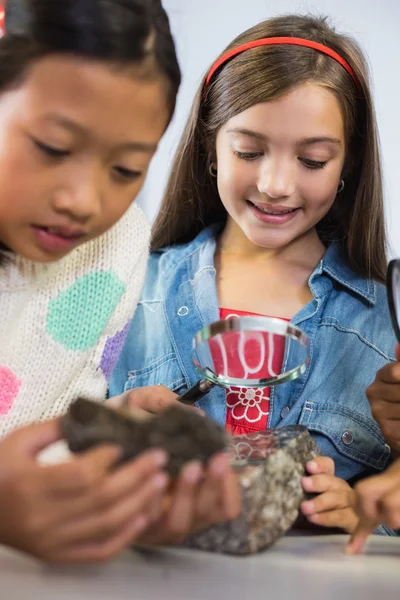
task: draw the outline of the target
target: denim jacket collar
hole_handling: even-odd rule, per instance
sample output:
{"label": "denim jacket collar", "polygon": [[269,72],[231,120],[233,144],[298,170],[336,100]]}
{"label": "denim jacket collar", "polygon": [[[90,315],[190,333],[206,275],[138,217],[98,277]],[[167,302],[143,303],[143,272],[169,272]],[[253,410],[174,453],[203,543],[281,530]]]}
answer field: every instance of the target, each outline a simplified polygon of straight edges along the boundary
{"label": "denim jacket collar", "polygon": [[[375,282],[367,279],[355,273],[350,267],[338,243],[333,242],[327,249],[325,254],[309,278],[309,285],[315,299],[317,299],[332,289],[332,281],[335,281],[352,293],[367,301],[372,306],[376,304],[377,291]],[[203,268],[214,269],[214,257],[216,249],[217,238],[222,228],[220,223],[208,227],[201,232],[189,246],[184,246],[184,251],[177,247],[176,252],[168,253],[169,261],[166,271],[170,268],[175,268],[179,261],[186,259],[190,265],[190,276],[192,280]]]}
{"label": "denim jacket collar", "polygon": [[311,290],[314,283],[318,282],[318,277],[324,273],[344,287],[367,301],[372,306],[376,304],[376,283],[354,273],[345,259],[338,243],[332,243],[328,248],[324,256],[312,274],[309,281]]}

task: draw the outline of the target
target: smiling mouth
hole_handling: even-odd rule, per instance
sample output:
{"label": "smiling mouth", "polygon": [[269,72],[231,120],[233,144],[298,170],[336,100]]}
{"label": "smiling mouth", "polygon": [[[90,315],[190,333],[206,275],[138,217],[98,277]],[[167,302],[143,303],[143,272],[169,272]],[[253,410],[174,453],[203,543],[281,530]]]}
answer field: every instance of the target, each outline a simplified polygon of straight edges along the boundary
{"label": "smiling mouth", "polygon": [[279,216],[292,213],[299,209],[294,208],[282,209],[280,210],[268,208],[264,206],[261,204],[257,204],[248,200],[247,201],[247,202],[256,208],[261,212],[265,214],[276,216]]}
{"label": "smiling mouth", "polygon": [[72,230],[64,228],[54,227],[42,227],[40,226],[35,228],[42,230],[48,234],[70,240],[78,239],[82,238],[86,233],[82,231]]}

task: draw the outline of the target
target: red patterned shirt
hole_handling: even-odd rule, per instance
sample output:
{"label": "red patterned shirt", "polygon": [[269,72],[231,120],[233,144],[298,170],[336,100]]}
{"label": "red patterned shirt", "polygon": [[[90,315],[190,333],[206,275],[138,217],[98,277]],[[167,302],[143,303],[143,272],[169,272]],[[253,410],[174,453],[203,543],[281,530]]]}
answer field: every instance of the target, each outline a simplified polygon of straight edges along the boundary
{"label": "red patterned shirt", "polygon": [[[226,400],[227,404],[226,429],[235,435],[246,434],[267,429],[270,403],[270,388],[257,388],[231,387],[227,390]],[[230,363],[228,367],[230,371],[234,370],[238,377],[264,378],[280,372],[282,367],[284,348],[284,338],[279,336],[271,336],[268,340],[266,346],[266,352],[264,356],[260,356],[260,343],[255,344],[253,349],[249,344],[246,348],[245,363],[243,365],[243,356],[241,360],[237,352],[228,356]],[[234,317],[249,316],[263,316],[243,311],[220,308],[220,320]]]}

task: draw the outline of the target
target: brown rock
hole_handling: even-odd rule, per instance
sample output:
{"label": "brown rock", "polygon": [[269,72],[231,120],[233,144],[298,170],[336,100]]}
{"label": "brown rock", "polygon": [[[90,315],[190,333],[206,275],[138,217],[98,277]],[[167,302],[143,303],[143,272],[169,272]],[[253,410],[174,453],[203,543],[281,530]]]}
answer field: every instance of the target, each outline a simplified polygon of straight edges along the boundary
{"label": "brown rock", "polygon": [[145,420],[134,418],[127,412],[108,407],[79,397],[70,407],[69,411],[63,418],[61,424],[64,435],[72,452],[78,453],[105,442],[114,443],[120,446],[123,451],[121,462],[127,461],[150,448],[164,448],[170,457],[167,469],[171,475],[175,475],[185,463],[194,460],[205,462],[214,454],[226,448],[227,438],[224,429],[194,411],[186,409],[178,405],[167,410],[163,413]]}

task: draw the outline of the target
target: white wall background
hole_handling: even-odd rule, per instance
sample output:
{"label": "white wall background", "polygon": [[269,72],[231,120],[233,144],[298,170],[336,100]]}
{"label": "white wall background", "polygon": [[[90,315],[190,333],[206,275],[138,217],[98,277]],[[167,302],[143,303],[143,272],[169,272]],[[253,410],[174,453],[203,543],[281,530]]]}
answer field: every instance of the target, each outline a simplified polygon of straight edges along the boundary
{"label": "white wall background", "polygon": [[174,118],[155,156],[144,188],[138,201],[152,220],[157,212],[174,152],[195,92],[204,73],[223,48],[240,32],[266,18],[288,12],[321,14],[330,16],[337,29],[355,36],[368,55],[372,71],[378,121],[380,131],[384,168],[388,231],[392,254],[400,255],[400,27],[400,0],[226,0],[162,0],[169,15],[177,46],[178,56],[183,74],[183,81]]}

